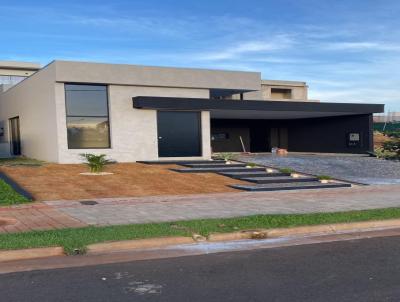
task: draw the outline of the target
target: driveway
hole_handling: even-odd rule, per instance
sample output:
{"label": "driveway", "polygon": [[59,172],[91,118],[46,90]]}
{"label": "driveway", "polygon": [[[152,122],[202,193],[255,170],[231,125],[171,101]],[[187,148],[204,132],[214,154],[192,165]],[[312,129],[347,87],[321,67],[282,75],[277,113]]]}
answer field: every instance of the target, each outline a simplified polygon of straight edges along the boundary
{"label": "driveway", "polygon": [[288,167],[300,172],[316,175],[327,175],[339,179],[366,184],[400,184],[400,161],[388,161],[379,159],[365,155],[341,155],[307,154],[290,154],[286,156],[280,156],[268,154],[254,154],[250,155],[240,156],[241,161],[258,163],[266,166],[279,168]]}

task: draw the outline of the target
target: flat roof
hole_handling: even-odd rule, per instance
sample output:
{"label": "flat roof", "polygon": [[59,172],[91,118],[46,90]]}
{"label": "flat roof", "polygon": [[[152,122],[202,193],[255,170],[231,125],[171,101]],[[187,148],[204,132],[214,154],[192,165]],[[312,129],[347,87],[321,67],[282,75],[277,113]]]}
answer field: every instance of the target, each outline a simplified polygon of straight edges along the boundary
{"label": "flat roof", "polygon": [[297,81],[279,80],[268,80],[262,79],[261,82],[262,85],[270,85],[275,86],[273,85],[280,86],[298,86],[303,87],[307,86],[307,83],[302,81]]}
{"label": "flat roof", "polygon": [[25,70],[30,70],[35,71],[40,69],[41,67],[41,65],[39,63],[31,62],[10,61],[0,61],[0,69],[6,69]]}
{"label": "flat roof", "polygon": [[136,65],[99,63],[67,61],[59,61],[57,60],[48,65],[56,65],[56,82],[92,83],[123,85],[151,86],[183,88],[220,89],[234,89],[246,91],[257,91],[261,89],[261,73],[257,72],[221,70],[216,70],[193,68],[160,67]]}
{"label": "flat roof", "polygon": [[196,111],[210,111],[211,118],[232,119],[289,119],[310,118],[368,114],[384,112],[384,104],[346,103],[334,103],[299,101],[293,102],[289,101],[257,100],[218,100],[210,99],[188,98],[154,97],[142,96],[132,97],[133,103],[133,108],[140,109]]}

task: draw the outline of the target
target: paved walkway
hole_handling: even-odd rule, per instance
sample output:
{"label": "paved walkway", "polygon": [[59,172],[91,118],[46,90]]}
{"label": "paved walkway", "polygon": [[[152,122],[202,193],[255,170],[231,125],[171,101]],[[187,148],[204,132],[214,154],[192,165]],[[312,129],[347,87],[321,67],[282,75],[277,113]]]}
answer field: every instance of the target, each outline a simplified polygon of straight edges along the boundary
{"label": "paved walkway", "polygon": [[92,225],[105,225],[154,222],[171,221],[204,218],[233,217],[238,216],[260,214],[293,213],[328,212],[390,207],[400,207],[400,185],[385,185],[383,186],[371,186],[337,189],[314,190],[306,191],[227,193],[200,195],[172,196],[165,196],[121,199],[109,199],[97,200],[97,205],[83,205],[76,201],[63,201],[47,202],[47,204],[85,223]]}
{"label": "paved walkway", "polygon": [[365,186],[349,188],[300,191],[272,192],[252,192],[173,196],[142,197],[138,198],[101,199],[95,200],[98,204],[94,205],[84,205],[77,201],[52,201],[8,208],[0,208],[0,218],[11,218],[17,220],[16,224],[0,227],[0,232],[14,232],[72,227],[80,227],[88,225],[108,225],[170,221],[205,218],[231,217],[258,214],[296,213],[328,212],[393,207],[400,207],[400,185],[383,185],[379,186]]}
{"label": "paved walkway", "polygon": [[[35,203],[31,205],[22,205],[14,207],[4,207],[0,208],[0,233],[7,233],[22,232],[36,230],[43,230],[67,228],[87,226],[86,224],[48,205],[41,203]],[[2,218],[11,224],[1,225]]]}

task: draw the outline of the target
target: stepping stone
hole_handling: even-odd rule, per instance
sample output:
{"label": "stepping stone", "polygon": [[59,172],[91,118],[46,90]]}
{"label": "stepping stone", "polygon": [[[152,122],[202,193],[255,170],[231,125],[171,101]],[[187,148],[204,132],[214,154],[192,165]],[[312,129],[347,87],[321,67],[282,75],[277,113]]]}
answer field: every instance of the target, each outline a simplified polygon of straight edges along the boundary
{"label": "stepping stone", "polygon": [[227,172],[244,172],[242,171],[250,172],[263,171],[266,169],[262,168],[255,168],[235,167],[231,167],[231,165],[224,165],[223,167],[203,168],[177,168],[169,169],[176,172],[185,173],[207,173],[214,172],[212,173]]}
{"label": "stepping stone", "polygon": [[239,172],[224,172],[218,173],[224,176],[231,177],[231,178],[240,179],[250,177],[273,177],[286,176],[290,176],[290,173],[283,173],[279,172],[267,173],[264,168],[264,171],[248,172],[249,171]]}
{"label": "stepping stone", "polygon": [[229,167],[246,167],[246,164],[240,163],[234,163],[230,164],[222,163],[190,163],[186,164],[180,164],[183,166],[194,168],[214,168],[224,167],[222,168]]}
{"label": "stepping stone", "polygon": [[315,182],[319,180],[315,177],[301,177],[295,178],[288,176],[281,176],[277,177],[257,177],[241,178],[241,180],[260,184],[281,183],[287,183],[306,182]]}
{"label": "stepping stone", "polygon": [[239,184],[237,185],[230,185],[230,187],[241,190],[248,191],[254,191],[252,192],[261,191],[270,191],[293,190],[313,189],[332,188],[336,188],[351,187],[351,184],[345,183],[331,183],[323,184],[319,182],[315,181],[316,182],[307,182],[303,183],[299,182],[295,183],[276,183],[268,184],[246,185]]}

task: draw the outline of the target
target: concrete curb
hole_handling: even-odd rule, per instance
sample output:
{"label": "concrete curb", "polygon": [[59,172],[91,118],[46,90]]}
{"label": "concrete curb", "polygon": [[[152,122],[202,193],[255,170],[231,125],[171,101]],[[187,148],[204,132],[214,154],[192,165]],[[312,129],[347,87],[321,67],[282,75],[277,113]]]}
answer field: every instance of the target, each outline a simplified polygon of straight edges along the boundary
{"label": "concrete curb", "polygon": [[192,237],[162,237],[160,238],[155,238],[143,239],[131,240],[123,241],[109,242],[94,244],[87,246],[87,253],[88,255],[104,253],[117,252],[138,249],[157,248],[175,245],[183,244],[196,243]]}
{"label": "concrete curb", "polygon": [[[139,249],[160,248],[170,246],[185,244],[196,244],[199,242],[218,242],[251,239],[263,239],[285,237],[300,235],[326,235],[335,234],[348,231],[363,231],[400,228],[400,219],[393,219],[389,220],[383,220],[332,224],[308,226],[303,226],[288,228],[265,229],[249,230],[227,233],[214,233],[205,238],[195,233],[192,237],[167,237],[143,239],[121,241],[98,243],[87,246],[87,254],[91,255],[106,254],[114,252],[121,252]],[[48,248],[38,248],[18,250],[10,250],[0,251],[0,262],[24,260],[60,256],[66,256],[62,247],[50,247]]]}
{"label": "concrete curb", "polygon": [[275,238],[288,236],[303,235],[328,234],[333,234],[348,231],[361,231],[377,229],[381,229],[400,228],[400,219],[393,219],[389,220],[384,220],[370,221],[346,223],[306,226],[302,226],[289,228],[261,229],[249,231],[245,231],[230,233],[220,233],[210,234],[208,237],[208,241],[214,242],[221,241],[227,241],[245,239],[254,239]]}
{"label": "concrete curb", "polygon": [[10,250],[0,251],[0,262],[12,261],[32,259],[43,258],[45,258],[57,256],[65,256],[64,251],[62,247],[51,247],[47,248],[38,248],[18,250]]}

